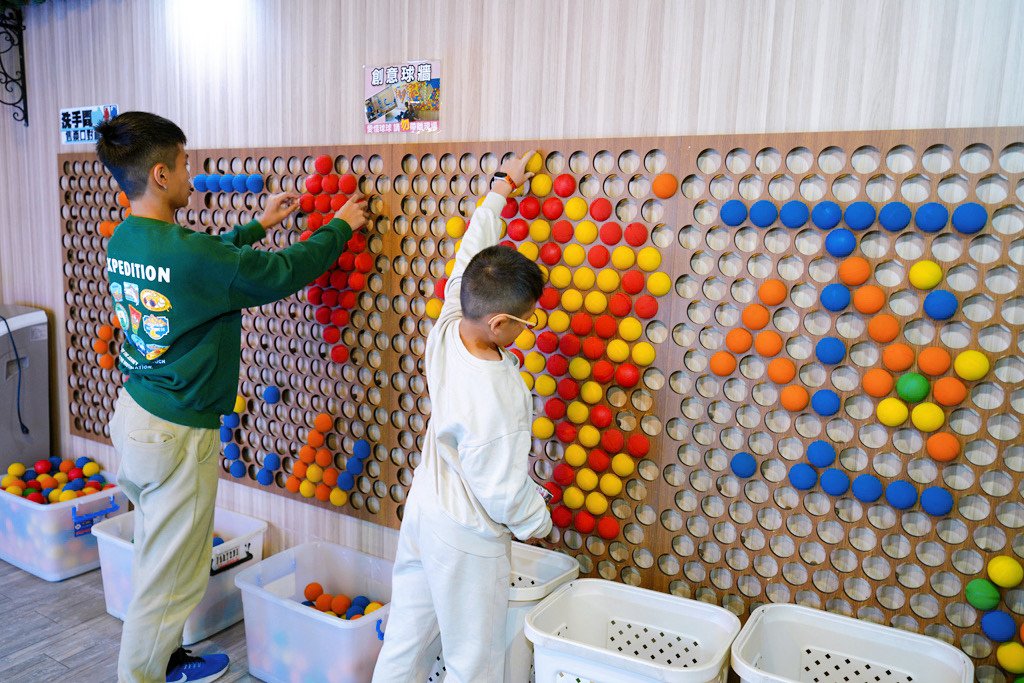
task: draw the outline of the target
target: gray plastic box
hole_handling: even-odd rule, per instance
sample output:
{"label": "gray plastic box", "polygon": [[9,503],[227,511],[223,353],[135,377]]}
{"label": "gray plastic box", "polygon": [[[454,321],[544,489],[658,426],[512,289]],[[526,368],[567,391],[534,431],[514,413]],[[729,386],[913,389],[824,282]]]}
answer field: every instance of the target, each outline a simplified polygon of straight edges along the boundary
{"label": "gray plastic box", "polygon": [[[0,471],[5,472],[11,462],[21,462],[30,468],[36,460],[51,456],[51,440],[49,386],[49,354],[48,325],[45,311],[24,306],[0,305],[0,315],[7,319],[8,326],[0,319]],[[27,435],[22,433],[18,418],[18,373],[19,360],[21,368],[20,404],[22,420],[29,431]],[[18,353],[14,354],[15,345]]]}

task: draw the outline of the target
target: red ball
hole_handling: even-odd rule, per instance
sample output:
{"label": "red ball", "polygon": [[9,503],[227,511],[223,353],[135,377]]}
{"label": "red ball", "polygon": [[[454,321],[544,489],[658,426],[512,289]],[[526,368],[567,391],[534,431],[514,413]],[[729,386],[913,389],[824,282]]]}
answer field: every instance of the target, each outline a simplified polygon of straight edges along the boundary
{"label": "red ball", "polygon": [[323,175],[330,173],[333,167],[333,162],[330,156],[326,155],[321,155],[316,158],[314,162],[314,166],[317,172]]}
{"label": "red ball", "polygon": [[635,247],[640,247],[647,241],[648,233],[646,226],[637,222],[629,224],[625,231],[625,238],[628,244]]}
{"label": "red ball", "polygon": [[373,269],[373,264],[374,260],[372,255],[366,251],[355,256],[354,261],[354,265],[355,269],[362,273],[370,273]]}
{"label": "red ball", "polygon": [[365,281],[366,279],[364,274],[358,272],[354,272],[349,274],[347,283],[349,288],[355,291],[360,291],[365,285]]}
{"label": "red ball", "polygon": [[515,250],[517,246],[510,240],[505,240],[500,241],[499,246],[509,248]]}
{"label": "red ball", "polygon": [[630,294],[637,294],[642,291],[645,285],[645,279],[643,274],[639,271],[635,270],[631,270],[623,275],[621,282],[623,290]]}
{"label": "red ball", "polygon": [[632,306],[632,302],[629,296],[621,292],[617,292],[609,298],[608,307],[609,311],[614,315],[620,317],[625,317],[631,312]]}
{"label": "red ball", "polygon": [[634,458],[641,458],[649,452],[650,448],[650,443],[648,438],[642,434],[634,434],[629,437],[627,444],[627,450]]}
{"label": "red ball", "polygon": [[536,197],[528,196],[521,200],[519,204],[519,212],[526,220],[534,220],[540,213],[541,206],[539,201]]}
{"label": "red ball", "polygon": [[566,378],[559,381],[557,385],[557,392],[559,396],[568,401],[576,399],[579,394],[579,388],[577,383],[574,379]]}
{"label": "red ball", "polygon": [[25,483],[25,489],[33,489],[40,490],[43,488],[38,480],[34,478]]}
{"label": "red ball", "polygon": [[561,197],[567,197],[573,194],[576,188],[576,182],[574,177],[569,174],[561,174],[554,179],[553,186],[555,193]]}
{"label": "red ball", "polygon": [[565,416],[566,412],[566,405],[560,398],[552,397],[547,400],[544,405],[544,411],[546,416],[552,420],[559,420]]}
{"label": "red ball", "polygon": [[545,218],[550,221],[553,221],[561,217],[563,210],[563,203],[558,197],[550,197],[543,202],[542,212]]}
{"label": "red ball", "polygon": [[553,266],[561,260],[562,252],[561,248],[556,243],[548,242],[541,247],[539,253],[541,259],[545,264]]}
{"label": "red ball", "polygon": [[592,408],[590,412],[590,420],[593,425],[599,429],[602,429],[609,426],[612,421],[612,412],[607,406],[601,405],[597,405]]}
{"label": "red ball", "polygon": [[322,299],[324,305],[332,308],[338,305],[339,293],[335,290],[325,290],[323,294]]}
{"label": "red ball", "polygon": [[367,243],[366,238],[362,233],[354,233],[345,247],[354,254],[362,253],[366,248]]}
{"label": "red ball", "polygon": [[323,330],[323,340],[329,344],[336,344],[340,339],[340,331],[337,327],[329,326]]}
{"label": "red ball", "polygon": [[624,439],[622,433],[616,429],[609,429],[602,434],[601,441],[602,449],[609,453],[617,453],[621,452],[624,445]]}
{"label": "red ball", "polygon": [[39,504],[45,504],[46,501],[40,492],[36,491],[26,496],[27,500]]}
{"label": "red ball", "polygon": [[555,377],[560,377],[565,375],[568,370],[568,361],[563,355],[556,354],[549,357],[546,365],[548,373]]}
{"label": "red ball", "polygon": [[560,295],[557,289],[550,287],[545,287],[538,303],[543,308],[547,310],[552,310],[558,306],[560,302]]}
{"label": "red ball", "polygon": [[506,199],[506,204],[503,208],[501,214],[502,218],[509,219],[514,217],[518,212],[518,204],[514,198],[510,197]]}
{"label": "red ball", "polygon": [[338,305],[339,305],[346,309],[351,309],[355,306],[357,298],[355,291],[346,291],[339,296]]}
{"label": "red ball", "polygon": [[317,175],[310,175],[306,177],[305,186],[306,192],[314,195],[322,193],[322,178]]}
{"label": "red ball", "polygon": [[313,212],[315,207],[315,198],[313,194],[305,193],[300,198],[299,202],[300,210],[304,213],[308,214]]}
{"label": "red ball", "polygon": [[74,480],[83,478],[84,474],[81,468],[76,467],[69,470],[68,475],[68,479],[72,481]]}
{"label": "red ball", "polygon": [[556,436],[562,443],[571,443],[575,440],[577,433],[576,427],[572,424],[567,422],[562,422],[556,428]]}
{"label": "red ball", "polygon": [[603,384],[608,383],[614,377],[614,367],[608,360],[599,360],[594,365],[592,373],[596,381]]}
{"label": "red ball", "polygon": [[596,245],[589,250],[588,255],[588,261],[593,268],[603,268],[610,262],[610,252],[604,245]]}
{"label": "red ball", "polygon": [[616,381],[623,387],[630,388],[636,385],[639,380],[639,372],[635,365],[628,363],[623,363],[616,369],[615,374]]}
{"label": "red ball", "polygon": [[586,313],[582,312],[578,312],[573,315],[570,325],[575,334],[583,336],[589,334],[593,327],[593,319]]}
{"label": "red ball", "polygon": [[562,486],[568,486],[574,481],[575,473],[572,467],[565,463],[560,463],[554,468],[552,477],[555,482]]}
{"label": "red ball", "polygon": [[356,191],[357,187],[357,180],[355,176],[351,174],[344,174],[339,180],[339,187],[340,191],[348,195],[350,195]]}
{"label": "red ball", "polygon": [[553,353],[558,347],[559,341],[557,336],[549,330],[547,330],[538,335],[536,340],[536,344],[539,350],[544,353]]}
{"label": "red ball", "polygon": [[574,525],[578,531],[585,534],[589,534],[594,530],[596,523],[595,518],[586,510],[577,510],[577,512],[575,516]]}
{"label": "red ball", "polygon": [[315,231],[321,227],[324,223],[322,214],[317,213],[310,213],[306,219],[306,226],[309,231]]}
{"label": "red ball", "polygon": [[578,337],[572,334],[568,334],[563,336],[559,342],[559,351],[567,357],[572,357],[577,355],[581,349],[581,343]]}
{"label": "red ball", "polygon": [[314,206],[316,210],[322,213],[328,213],[331,208],[331,197],[326,194],[320,194],[315,197]]}
{"label": "red ball", "polygon": [[657,301],[652,295],[642,295],[636,300],[635,309],[638,316],[643,319],[651,319],[657,315],[659,306]]}
{"label": "red ball", "polygon": [[436,297],[444,301],[444,294],[448,279],[446,278],[441,278],[435,282],[434,292]]}
{"label": "red ball", "polygon": [[614,222],[610,222],[603,225],[600,229],[600,238],[603,243],[609,245],[616,245],[622,240],[622,230],[620,225]]}
{"label": "red ball", "polygon": [[563,494],[561,488],[553,482],[545,482],[543,486],[547,490],[552,494],[550,504],[557,504],[561,502]]}
{"label": "red ball", "polygon": [[348,281],[348,274],[342,270],[336,270],[330,273],[330,285],[332,288],[340,290],[346,288]]}
{"label": "red ball", "polygon": [[582,350],[585,357],[591,360],[597,360],[605,353],[605,344],[599,338],[593,337],[588,337],[583,343]]}
{"label": "red ball", "polygon": [[610,466],[610,458],[607,453],[600,449],[593,449],[588,455],[588,466],[594,471],[599,473],[604,471]]}
{"label": "red ball", "polygon": [[608,517],[602,517],[598,522],[596,526],[597,532],[600,537],[605,540],[611,540],[617,537],[619,533],[619,524],[614,518]]}
{"label": "red ball", "polygon": [[555,240],[561,243],[569,242],[573,238],[574,230],[572,224],[564,220],[558,220],[552,227],[552,235]]}
{"label": "red ball", "polygon": [[337,266],[342,270],[346,272],[351,272],[355,267],[355,261],[356,255],[351,252],[345,251],[337,258]]}
{"label": "red ball", "polygon": [[321,306],[316,309],[314,317],[317,323],[321,325],[326,325],[331,322],[332,308],[325,306]]}
{"label": "red ball", "polygon": [[311,237],[313,233],[309,230],[305,230],[300,234],[299,241],[303,242],[307,240]]}
{"label": "red ball", "polygon": [[562,504],[553,509],[551,516],[552,522],[555,526],[562,528],[568,527],[572,519],[572,514],[570,510]]}
{"label": "red ball", "polygon": [[605,314],[598,317],[595,323],[595,330],[598,336],[605,339],[609,339],[615,335],[618,327],[616,320],[610,315]]}
{"label": "red ball", "polygon": [[331,197],[330,209],[332,213],[336,213],[338,211],[347,203],[348,199],[347,195],[341,194],[336,194]]}
{"label": "red ball", "polygon": [[330,278],[330,273],[329,271],[320,275],[315,281],[316,285],[321,287],[325,287],[329,286]]}
{"label": "red ball", "polygon": [[603,221],[608,219],[612,212],[612,207],[611,202],[607,199],[602,197],[593,201],[590,206],[590,214],[593,219],[597,221]]}
{"label": "red ball", "polygon": [[45,474],[50,472],[52,468],[52,464],[49,460],[41,459],[36,462],[33,466],[34,471],[38,474]]}
{"label": "red ball", "polygon": [[334,194],[338,192],[339,188],[339,178],[337,174],[331,173],[324,176],[321,184],[323,193]]}
{"label": "red ball", "polygon": [[509,350],[518,360],[518,365],[521,369],[524,363],[524,356],[521,350],[514,348]]}
{"label": "red ball", "polygon": [[344,346],[339,344],[332,347],[331,354],[332,361],[338,363],[345,363],[349,357],[349,350]]}
{"label": "red ball", "polygon": [[526,239],[529,233],[529,225],[524,219],[515,219],[508,224],[507,231],[508,237],[514,240],[519,241]]}
{"label": "red ball", "polygon": [[330,318],[330,323],[335,326],[340,328],[349,324],[350,320],[350,315],[347,310],[339,308],[333,311]]}

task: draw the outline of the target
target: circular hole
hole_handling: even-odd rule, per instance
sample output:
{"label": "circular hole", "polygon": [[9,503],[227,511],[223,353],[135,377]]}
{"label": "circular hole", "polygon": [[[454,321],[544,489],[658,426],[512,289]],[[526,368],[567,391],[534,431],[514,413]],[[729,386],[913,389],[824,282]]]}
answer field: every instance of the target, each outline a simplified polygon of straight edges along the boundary
{"label": "circular hole", "polygon": [[968,146],[961,152],[960,159],[960,164],[963,169],[969,173],[981,173],[987,170],[991,166],[993,155],[991,148],[984,144],[973,144]]}

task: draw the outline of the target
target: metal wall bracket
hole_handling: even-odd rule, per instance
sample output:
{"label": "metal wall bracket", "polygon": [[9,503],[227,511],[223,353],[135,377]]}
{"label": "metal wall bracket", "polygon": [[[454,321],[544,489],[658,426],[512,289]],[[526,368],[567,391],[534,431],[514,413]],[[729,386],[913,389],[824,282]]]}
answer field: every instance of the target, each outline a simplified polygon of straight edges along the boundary
{"label": "metal wall bracket", "polygon": [[22,121],[27,128],[29,123],[27,101],[26,74],[24,56],[24,28],[22,11],[18,8],[0,8],[0,103],[14,108],[13,117],[15,121]]}

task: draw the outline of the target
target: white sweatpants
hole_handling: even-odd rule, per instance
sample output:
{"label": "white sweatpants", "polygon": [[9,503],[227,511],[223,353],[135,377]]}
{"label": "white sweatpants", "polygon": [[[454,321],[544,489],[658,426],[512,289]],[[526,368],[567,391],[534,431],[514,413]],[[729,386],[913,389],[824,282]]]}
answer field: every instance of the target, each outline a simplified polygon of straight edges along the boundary
{"label": "white sweatpants", "polygon": [[511,537],[495,540],[483,539],[451,522],[438,510],[431,510],[428,504],[418,505],[410,498],[401,527],[392,586],[392,599],[384,643],[374,671],[373,683],[419,683],[426,680],[430,663],[424,660],[426,650],[440,628],[447,683],[499,683],[504,680],[505,633],[510,587]]}

